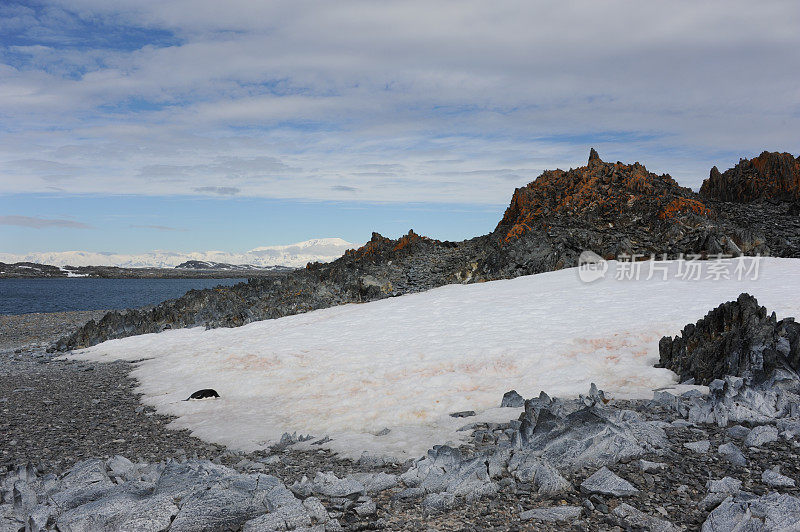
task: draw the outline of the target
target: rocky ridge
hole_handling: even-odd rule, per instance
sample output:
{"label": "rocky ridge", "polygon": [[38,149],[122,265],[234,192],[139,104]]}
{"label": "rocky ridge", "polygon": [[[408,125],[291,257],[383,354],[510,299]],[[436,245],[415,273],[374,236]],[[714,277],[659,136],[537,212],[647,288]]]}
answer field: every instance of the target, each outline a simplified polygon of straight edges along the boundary
{"label": "rocky ridge", "polygon": [[295,268],[283,266],[260,266],[249,264],[234,264],[211,261],[191,260],[179,264],[174,267],[176,269],[205,271],[209,270],[214,271],[223,271],[227,270],[244,271],[254,271],[256,272],[264,270],[269,271],[290,271]]}
{"label": "rocky ridge", "polygon": [[204,325],[208,327],[233,327],[259,320],[275,318],[346,303],[364,302],[428,289],[454,282],[470,282],[476,263],[470,262],[481,246],[474,240],[456,244],[423,238],[410,231],[408,235],[398,240],[387,239],[376,233],[365,246],[348,252],[332,263],[310,263],[305,269],[256,279],[232,287],[190,291],[183,297],[165,302],[152,308],[112,312],[96,322],[91,322],[71,335],[56,342],[54,348],[62,351],[95,344],[107,339],[161,331],[166,329]]}
{"label": "rocky ridge", "polygon": [[764,151],[759,156],[752,159],[743,159],[734,167],[721,174],[716,166],[711,169],[709,178],[701,185],[700,197],[727,202],[747,203],[760,200],[800,202],[800,157],[796,158],[791,154]]}
{"label": "rocky ridge", "polygon": [[[631,165],[603,162],[592,148],[587,166],[567,171],[559,170],[546,171],[533,182],[515,191],[511,203],[494,232],[506,244],[536,229],[545,230],[554,225],[594,231],[599,227],[615,227],[632,228],[639,225],[643,231],[663,232],[675,225],[691,228],[705,225],[708,220],[713,218],[713,213],[691,190],[680,186],[668,175],[656,175],[637,162]],[[611,259],[619,250],[598,250]]]}
{"label": "rocky ridge", "polygon": [[547,171],[530,184],[515,191],[509,207],[491,237],[496,246],[482,264],[492,278],[502,278],[553,270],[577,265],[581,251],[590,250],[607,259],[626,256],[677,258],[682,254],[696,254],[704,256],[721,253],[732,255],[770,253],[764,245],[765,239],[753,234],[746,228],[725,222],[718,210],[710,207],[694,192],[677,184],[669,175],[655,175],[639,163],[629,164],[603,162],[593,149],[587,165],[567,171],[559,170]]}
{"label": "rocky ridge", "polygon": [[187,326],[230,327],[345,303],[363,302],[425,290],[451,283],[468,283],[507,278],[576,266],[581,252],[589,249],[608,259],[621,255],[648,257],[652,255],[674,258],[686,253],[701,256],[755,254],[792,257],[800,256],[800,216],[786,202],[735,203],[709,199],[677,184],[669,175],[654,175],[641,164],[605,163],[593,149],[587,165],[576,169],[547,171],[527,186],[516,190],[502,220],[492,233],[460,242],[437,241],[411,232],[396,240],[374,233],[368,243],[330,263],[312,263],[279,279],[257,279],[235,287],[194,292],[151,309],[112,313],[57,343],[55,348],[63,351],[115,338]]}

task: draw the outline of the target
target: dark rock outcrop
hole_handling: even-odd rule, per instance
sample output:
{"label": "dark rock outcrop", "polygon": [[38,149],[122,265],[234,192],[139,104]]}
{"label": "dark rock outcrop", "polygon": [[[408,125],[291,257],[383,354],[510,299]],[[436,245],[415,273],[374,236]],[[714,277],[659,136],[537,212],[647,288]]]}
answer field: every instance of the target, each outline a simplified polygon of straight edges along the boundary
{"label": "dark rock outcrop", "polygon": [[741,294],[737,300],[722,304],[696,323],[687,325],[680,336],[673,338],[665,337],[659,342],[660,365],[677,373],[682,381],[693,378],[696,384],[708,384],[716,379],[721,379],[727,376],[744,377],[758,383],[765,381],[776,369],[800,370],[800,324],[795,323],[793,317],[778,321],[774,313],[768,315],[764,307],[759,306],[755,298],[748,294]]}
{"label": "dark rock outcrop", "polygon": [[520,407],[524,406],[525,401],[523,397],[515,390],[510,391],[505,393],[501,401],[501,407]]}
{"label": "dark rock outcrop", "polygon": [[55,266],[29,262],[5,263],[0,261],[0,278],[60,278],[67,277],[68,273],[63,269]]}
{"label": "dark rock outcrop", "polygon": [[566,171],[558,170],[546,171],[530,184],[515,191],[510,205],[494,232],[507,243],[534,229],[546,229],[552,225],[587,226],[594,228],[605,226],[628,228],[638,225],[644,230],[663,230],[676,224],[691,227],[702,226],[715,215],[690,189],[679,186],[668,174],[656,175],[637,162],[632,165],[602,162],[596,151],[592,150],[587,166]]}
{"label": "dark rock outcrop", "polygon": [[227,271],[227,270],[260,272],[261,271],[283,271],[287,272],[293,270],[294,268],[276,265],[272,266],[258,266],[250,264],[233,264],[210,261],[193,260],[189,260],[175,266],[174,268],[180,270],[209,271]]}
{"label": "dark rock outcrop", "polygon": [[764,240],[736,234],[736,228],[720,223],[716,210],[709,207],[692,190],[680,186],[668,175],[656,175],[640,164],[608,163],[601,160],[593,149],[587,165],[576,169],[546,171],[527,186],[515,190],[510,205],[491,236],[496,249],[487,258],[485,269],[498,278],[543,272],[577,265],[579,254],[588,249],[609,260],[622,255],[660,256],[664,254],[674,258],[683,253],[712,254],[725,252],[734,255],[755,252],[748,242]]}
{"label": "dark rock outcrop", "polygon": [[541,459],[557,465],[559,469],[578,469],[589,466],[600,467],[636,457],[666,446],[666,436],[661,428],[648,423],[633,411],[605,408],[606,402],[604,394],[592,385],[590,394],[577,400],[568,401],[551,398],[543,393],[537,398],[525,401],[525,411],[519,418],[520,426],[512,437],[512,447],[516,448],[515,455],[518,461],[528,453],[537,460]]}
{"label": "dark rock outcrop", "polygon": [[709,178],[705,180],[700,189],[700,194],[703,198],[728,202],[737,202],[746,203],[760,200],[800,202],[800,157],[794,159],[793,154],[763,151],[759,156],[752,159],[743,159],[734,167],[721,174],[716,166],[711,169]]}
{"label": "dark rock outcrop", "polygon": [[664,449],[668,444],[666,433],[658,424],[650,423],[635,411],[607,406],[603,399],[605,395],[593,386],[590,395],[576,399],[552,399],[543,392],[538,398],[525,401],[525,411],[518,420],[512,420],[503,432],[504,440],[485,439],[486,431],[475,429],[471,438],[480,442],[477,449],[468,451],[446,445],[435,446],[413,464],[399,479],[418,497],[448,494],[468,502],[487,497],[494,497],[511,478],[530,487],[541,497],[555,497],[573,491],[573,485],[565,477],[587,469],[596,469]]}

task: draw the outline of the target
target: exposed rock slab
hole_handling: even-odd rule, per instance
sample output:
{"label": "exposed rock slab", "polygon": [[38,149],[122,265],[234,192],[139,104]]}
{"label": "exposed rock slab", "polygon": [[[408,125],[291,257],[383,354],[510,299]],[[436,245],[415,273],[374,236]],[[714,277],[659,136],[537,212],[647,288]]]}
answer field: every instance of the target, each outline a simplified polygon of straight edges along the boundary
{"label": "exposed rock slab", "polygon": [[709,451],[711,445],[709,440],[702,440],[694,442],[684,443],[684,447],[694,452],[701,453],[705,453]]}
{"label": "exposed rock slab", "polygon": [[613,514],[623,520],[624,524],[633,529],[642,530],[646,530],[650,532],[670,532],[680,530],[668,521],[645,513],[626,503],[622,503],[614,509]]}
{"label": "exposed rock slab", "polygon": [[719,455],[733,464],[741,466],[747,465],[747,459],[739,448],[732,443],[727,443],[719,446],[718,451]]}
{"label": "exposed rock slab", "polygon": [[744,445],[750,447],[760,447],[768,443],[774,442],[778,440],[778,435],[779,435],[777,427],[772,425],[762,425],[754,428],[750,431],[744,440]]}
{"label": "exposed rock slab", "polygon": [[594,493],[619,497],[634,495],[640,491],[631,484],[631,483],[616,475],[607,468],[603,467],[588,478],[581,484],[581,491],[585,493]]}
{"label": "exposed rock slab", "polygon": [[520,514],[520,519],[524,521],[529,521],[529,520],[545,522],[557,522],[570,521],[580,516],[582,511],[581,506],[560,506],[562,507],[542,508],[533,509],[525,511]]}
{"label": "exposed rock slab", "polygon": [[735,530],[747,531],[776,530],[797,530],[797,524],[800,520],[800,499],[785,494],[771,493],[760,497],[756,497],[746,494],[728,497],[715,509],[711,513],[702,528],[703,532],[729,532]]}
{"label": "exposed rock slab", "polygon": [[[266,530],[293,530],[328,520],[318,507],[312,512],[275,477],[262,474],[243,474],[223,466],[201,460],[182,462],[169,461],[164,464],[134,464],[122,457],[115,457],[106,461],[92,460],[81,462],[60,478],[53,475],[40,476],[30,467],[22,468],[4,478],[0,487],[0,501],[13,500],[12,514],[15,527],[40,530],[56,528],[61,531],[149,531],[156,530],[187,531],[251,529]],[[256,519],[256,524],[245,525]]]}
{"label": "exposed rock slab", "polygon": [[578,409],[562,417],[558,415],[560,404],[545,405],[537,400],[526,402],[526,411],[521,418],[521,426],[513,441],[514,445],[524,452],[533,452],[546,461],[565,469],[576,469],[589,466],[602,466],[629,459],[666,446],[667,438],[662,428],[641,418],[637,413],[629,410],[608,409],[596,404]]}
{"label": "exposed rock slab", "polygon": [[775,465],[773,469],[767,469],[763,472],[761,477],[763,482],[773,488],[788,488],[795,487],[796,484],[794,479],[788,477],[780,473],[780,466]]}

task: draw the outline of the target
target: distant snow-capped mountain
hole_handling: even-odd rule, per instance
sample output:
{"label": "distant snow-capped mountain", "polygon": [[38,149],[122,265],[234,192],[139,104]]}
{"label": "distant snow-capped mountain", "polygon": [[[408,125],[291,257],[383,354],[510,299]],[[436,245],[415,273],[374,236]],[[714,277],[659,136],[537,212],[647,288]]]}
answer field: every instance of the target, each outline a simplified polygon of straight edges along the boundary
{"label": "distant snow-capped mountain", "polygon": [[0,262],[12,263],[21,262],[32,262],[57,266],[115,266],[129,268],[171,268],[188,261],[200,261],[212,263],[224,263],[236,265],[304,267],[308,262],[329,262],[339,257],[348,249],[358,247],[358,244],[351,243],[339,238],[320,238],[283,246],[263,246],[241,253],[234,253],[219,251],[189,252],[178,252],[158,250],[141,254],[125,254],[101,252],[76,251],[54,252],[35,252],[23,254],[0,253]]}

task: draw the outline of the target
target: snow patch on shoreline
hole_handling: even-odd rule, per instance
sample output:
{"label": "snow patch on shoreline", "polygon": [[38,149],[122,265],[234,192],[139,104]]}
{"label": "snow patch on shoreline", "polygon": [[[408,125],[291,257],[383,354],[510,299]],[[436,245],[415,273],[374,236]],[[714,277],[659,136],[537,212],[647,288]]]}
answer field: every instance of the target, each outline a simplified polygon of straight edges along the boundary
{"label": "snow patch on shoreline", "polygon": [[[99,361],[144,359],[133,372],[144,400],[162,413],[177,416],[172,426],[189,429],[200,438],[248,451],[276,442],[285,431],[333,439],[325,446],[346,456],[358,457],[363,450],[402,459],[418,457],[433,445],[458,440],[468,435],[456,429],[480,419],[505,422],[518,416],[520,409],[496,409],[504,392],[514,388],[527,399],[541,392],[564,397],[586,392],[592,381],[614,398],[650,398],[654,389],[674,385],[675,374],[652,366],[658,361],[658,342],[663,335],[674,335],[721,303],[747,291],[780,316],[800,316],[800,259],[763,259],[758,280],[710,280],[686,281],[675,278],[679,261],[670,262],[668,280],[617,281],[611,277],[591,284],[580,283],[575,269],[471,285],[450,285],[426,292],[357,305],[351,304],[229,329],[183,329],[110,341],[72,354],[72,358]],[[202,387],[217,389],[221,399],[185,402],[185,398]],[[479,417],[451,418],[449,412],[477,410]],[[391,429],[387,435],[375,436],[384,428]]]}

